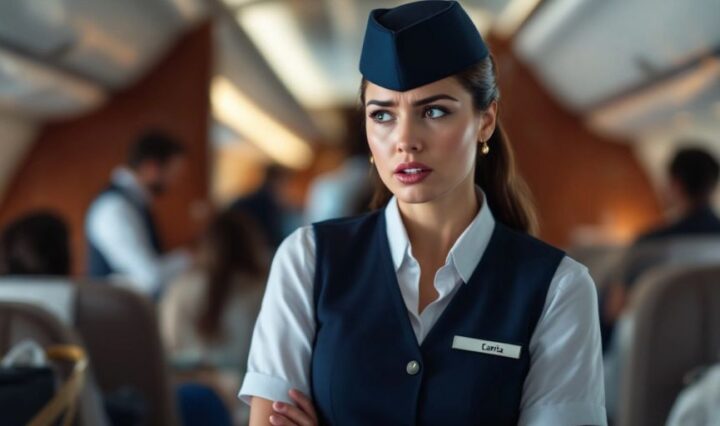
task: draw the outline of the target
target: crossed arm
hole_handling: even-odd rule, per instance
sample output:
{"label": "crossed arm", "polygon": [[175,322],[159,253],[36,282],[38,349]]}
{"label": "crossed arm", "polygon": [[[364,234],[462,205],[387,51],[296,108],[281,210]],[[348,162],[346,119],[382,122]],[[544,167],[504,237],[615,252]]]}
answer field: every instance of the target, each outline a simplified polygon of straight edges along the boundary
{"label": "crossed arm", "polygon": [[318,424],[316,413],[311,400],[299,391],[292,389],[289,394],[295,405],[279,402],[275,402],[258,397],[253,397],[251,403],[251,413],[249,426],[314,426]]}

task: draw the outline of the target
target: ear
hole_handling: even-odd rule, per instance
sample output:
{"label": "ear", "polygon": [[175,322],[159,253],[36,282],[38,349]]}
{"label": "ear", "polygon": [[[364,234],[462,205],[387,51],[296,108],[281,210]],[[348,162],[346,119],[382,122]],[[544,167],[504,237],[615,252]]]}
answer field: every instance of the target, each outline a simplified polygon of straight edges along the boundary
{"label": "ear", "polygon": [[477,140],[481,140],[486,141],[490,139],[495,130],[497,122],[497,116],[498,106],[497,101],[493,101],[487,108],[479,113],[480,121],[480,125],[478,129]]}

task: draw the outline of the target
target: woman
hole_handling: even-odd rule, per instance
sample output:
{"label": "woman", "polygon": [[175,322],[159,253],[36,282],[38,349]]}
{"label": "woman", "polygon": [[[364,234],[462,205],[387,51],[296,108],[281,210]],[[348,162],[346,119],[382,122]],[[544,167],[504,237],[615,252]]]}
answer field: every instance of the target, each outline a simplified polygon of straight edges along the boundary
{"label": "woman", "polygon": [[510,148],[497,122],[498,93],[493,62],[476,28],[457,2],[425,1],[370,13],[360,66],[364,78],[361,93],[374,172],[380,181],[374,205],[382,208],[364,216],[321,223],[297,231],[282,244],[273,263],[263,304],[254,333],[248,372],[239,396],[251,404],[251,425],[376,424],[605,425],[601,356],[595,288],[585,268],[559,251],[529,236],[534,224],[519,177],[515,173]]}
{"label": "woman", "polygon": [[[160,304],[161,330],[174,367],[190,378],[209,382],[230,403],[237,401],[234,395],[245,371],[251,334],[261,301],[267,272],[266,244],[257,234],[257,228],[248,216],[234,211],[227,211],[220,214],[212,221],[201,243],[198,257],[199,269],[186,274],[170,285]],[[240,423],[246,424],[248,420],[247,408],[243,404],[234,412]]]}

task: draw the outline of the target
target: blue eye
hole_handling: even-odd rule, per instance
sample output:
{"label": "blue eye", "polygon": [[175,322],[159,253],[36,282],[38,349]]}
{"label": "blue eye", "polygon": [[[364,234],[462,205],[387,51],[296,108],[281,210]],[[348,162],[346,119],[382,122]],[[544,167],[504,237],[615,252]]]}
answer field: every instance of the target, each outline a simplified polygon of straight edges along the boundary
{"label": "blue eye", "polygon": [[436,106],[430,106],[425,109],[424,114],[426,117],[431,118],[439,118],[444,116],[448,114],[448,112],[446,109]]}
{"label": "blue eye", "polygon": [[392,118],[391,114],[386,111],[375,111],[370,114],[370,117],[375,121],[381,123],[390,121]]}

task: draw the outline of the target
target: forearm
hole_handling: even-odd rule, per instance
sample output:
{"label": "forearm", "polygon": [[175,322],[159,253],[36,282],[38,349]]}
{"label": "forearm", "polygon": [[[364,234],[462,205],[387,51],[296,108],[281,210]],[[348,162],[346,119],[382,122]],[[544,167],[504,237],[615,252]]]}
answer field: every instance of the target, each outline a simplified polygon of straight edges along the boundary
{"label": "forearm", "polygon": [[272,406],[272,401],[263,398],[257,397],[253,397],[251,401],[250,417],[249,426],[270,426],[271,424],[269,420],[270,415],[273,413]]}

